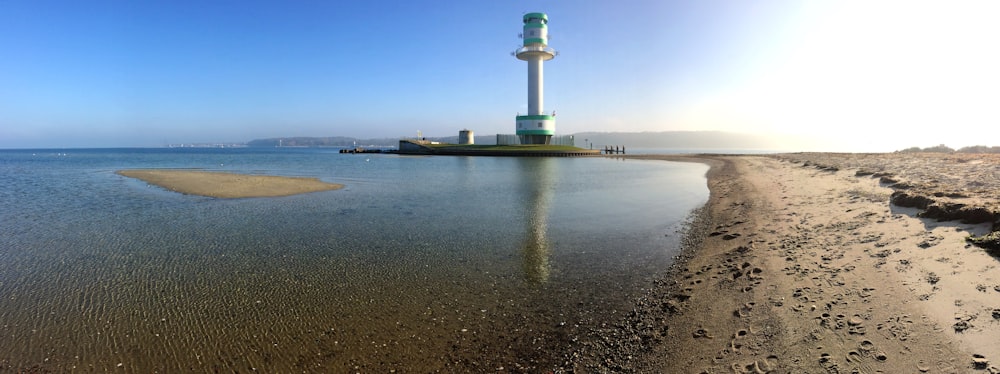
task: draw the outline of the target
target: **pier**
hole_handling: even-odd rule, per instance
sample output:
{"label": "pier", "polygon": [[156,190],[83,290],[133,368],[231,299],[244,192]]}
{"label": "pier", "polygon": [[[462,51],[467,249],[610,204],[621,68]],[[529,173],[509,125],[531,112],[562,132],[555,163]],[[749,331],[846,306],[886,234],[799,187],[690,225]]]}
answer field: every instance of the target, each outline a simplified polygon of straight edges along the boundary
{"label": "pier", "polygon": [[606,154],[625,154],[625,147],[624,145],[620,146],[620,149],[618,145],[612,146],[607,146],[607,144],[604,148],[603,153]]}
{"label": "pier", "polygon": [[385,149],[368,149],[360,147],[353,148],[349,148],[341,149],[338,153],[347,153],[351,154],[368,153],[395,153],[391,150]]}

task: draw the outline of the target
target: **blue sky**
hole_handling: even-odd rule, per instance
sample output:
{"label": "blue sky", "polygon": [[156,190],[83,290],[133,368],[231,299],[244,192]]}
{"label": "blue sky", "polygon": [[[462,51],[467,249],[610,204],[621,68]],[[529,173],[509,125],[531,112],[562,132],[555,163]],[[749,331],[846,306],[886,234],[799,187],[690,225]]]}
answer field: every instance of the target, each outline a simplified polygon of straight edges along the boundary
{"label": "blue sky", "polygon": [[358,137],[447,136],[467,127],[479,134],[514,133],[514,115],[526,111],[526,65],[509,54],[518,47],[522,13],[538,10],[549,14],[550,43],[561,55],[545,64],[545,110],[558,112],[557,132],[712,130],[818,137],[829,150],[891,150],[944,143],[954,147],[978,144],[1000,145],[1000,22],[1000,3],[989,1],[622,1],[369,1],[349,2],[335,1],[0,1],[0,148],[150,146],[190,142],[239,142],[257,138],[296,136],[351,136]]}

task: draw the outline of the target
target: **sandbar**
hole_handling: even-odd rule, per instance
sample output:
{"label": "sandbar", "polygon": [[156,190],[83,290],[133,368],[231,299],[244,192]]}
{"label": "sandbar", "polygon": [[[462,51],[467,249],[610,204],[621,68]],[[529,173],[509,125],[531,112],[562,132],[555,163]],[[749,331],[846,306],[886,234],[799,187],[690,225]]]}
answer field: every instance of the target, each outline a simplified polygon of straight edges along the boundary
{"label": "sandbar", "polygon": [[344,185],[320,181],[316,178],[237,174],[233,173],[185,170],[157,169],[136,169],[132,170],[122,170],[115,172],[123,176],[138,179],[153,185],[184,194],[223,198],[278,197],[314,192],[340,189]]}

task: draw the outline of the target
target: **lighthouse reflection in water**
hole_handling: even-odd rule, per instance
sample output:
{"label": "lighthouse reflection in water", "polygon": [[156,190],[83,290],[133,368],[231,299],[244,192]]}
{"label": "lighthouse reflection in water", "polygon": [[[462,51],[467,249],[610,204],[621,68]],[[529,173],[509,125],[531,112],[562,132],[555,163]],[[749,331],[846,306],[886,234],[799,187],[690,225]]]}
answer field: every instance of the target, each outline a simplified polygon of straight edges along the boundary
{"label": "lighthouse reflection in water", "polygon": [[521,247],[525,279],[530,284],[538,284],[546,282],[549,278],[551,272],[550,257],[550,246],[547,236],[549,211],[555,186],[553,179],[553,171],[556,160],[551,158],[527,158],[520,160],[522,196],[527,196],[525,214],[522,220],[526,227]]}

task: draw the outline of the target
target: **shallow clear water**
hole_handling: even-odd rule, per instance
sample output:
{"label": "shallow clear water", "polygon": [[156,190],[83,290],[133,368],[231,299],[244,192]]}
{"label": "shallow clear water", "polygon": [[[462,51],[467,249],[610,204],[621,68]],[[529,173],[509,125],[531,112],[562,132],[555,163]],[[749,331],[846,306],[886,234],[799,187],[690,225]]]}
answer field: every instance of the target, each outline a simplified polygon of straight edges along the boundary
{"label": "shallow clear water", "polygon": [[[458,363],[473,368],[479,358],[499,362],[531,356],[540,344],[557,348],[587,328],[580,321],[617,321],[634,297],[677,251],[680,229],[689,212],[707,201],[704,164],[591,158],[413,157],[381,154],[345,155],[322,149],[111,149],[107,150],[0,150],[0,369],[83,370],[180,371],[295,371],[407,369],[423,373]],[[190,168],[291,176],[309,176],[346,185],[345,189],[277,198],[219,199],[178,194],[113,174],[125,168]]]}

